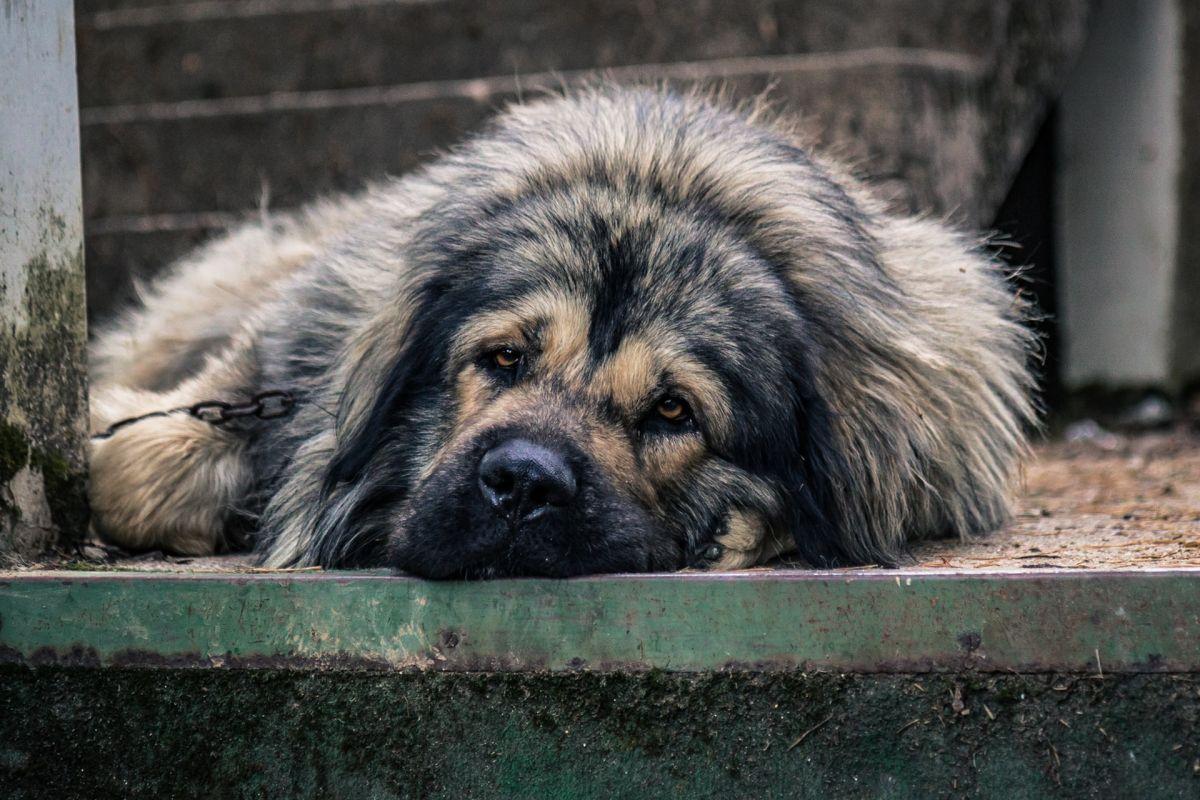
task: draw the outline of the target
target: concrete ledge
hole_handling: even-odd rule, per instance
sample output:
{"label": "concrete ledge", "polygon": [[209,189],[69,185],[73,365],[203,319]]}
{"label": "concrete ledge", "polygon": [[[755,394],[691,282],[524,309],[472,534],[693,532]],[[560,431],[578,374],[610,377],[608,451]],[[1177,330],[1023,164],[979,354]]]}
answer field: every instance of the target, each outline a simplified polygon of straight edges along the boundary
{"label": "concrete ledge", "polygon": [[1194,798],[1200,782],[1200,570],[1118,572],[1041,570],[992,573],[903,572],[690,574],[442,584],[364,573],[164,575],[62,572],[0,576],[0,722],[0,793],[15,800],[73,797],[172,798],[550,798],[611,800],[669,798]]}
{"label": "concrete ledge", "polygon": [[371,573],[159,574],[50,572],[0,575],[0,661],[37,666],[258,668],[296,670],[551,672],[589,671],[762,672],[817,670],[870,673],[917,673],[946,671],[1083,673],[1200,672],[1200,569],[1127,571],[1043,570],[996,572],[901,571],[704,573],[465,583],[438,583]]}

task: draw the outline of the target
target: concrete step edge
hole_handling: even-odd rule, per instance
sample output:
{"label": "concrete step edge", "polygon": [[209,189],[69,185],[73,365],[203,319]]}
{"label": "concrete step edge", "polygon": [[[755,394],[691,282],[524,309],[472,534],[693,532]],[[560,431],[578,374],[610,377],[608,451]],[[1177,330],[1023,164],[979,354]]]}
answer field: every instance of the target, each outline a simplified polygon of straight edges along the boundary
{"label": "concrete step edge", "polygon": [[197,0],[189,2],[92,11],[78,15],[77,25],[99,31],[197,22],[202,21],[335,12],[382,6],[404,5],[409,6],[438,4],[446,0]]}
{"label": "concrete step edge", "polygon": [[497,76],[344,89],[285,92],[230,98],[132,104],[87,108],[81,111],[82,126],[114,125],[141,122],[268,114],[278,112],[397,104],[407,102],[462,98],[482,101],[495,95],[545,91],[600,78],[621,82],[656,80],[702,81],[728,79],[762,74],[799,73],[871,68],[884,66],[923,69],[960,75],[976,81],[986,76],[985,59],[960,53],[904,47],[882,47],[780,56],[757,56],[659,64],[641,64],[602,70],[581,70]]}

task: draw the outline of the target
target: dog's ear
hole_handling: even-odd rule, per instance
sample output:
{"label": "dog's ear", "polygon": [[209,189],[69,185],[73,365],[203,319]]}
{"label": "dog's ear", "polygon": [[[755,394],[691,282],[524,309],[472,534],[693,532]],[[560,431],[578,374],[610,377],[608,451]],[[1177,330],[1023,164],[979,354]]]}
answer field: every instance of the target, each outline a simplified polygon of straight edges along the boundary
{"label": "dog's ear", "polygon": [[326,494],[339,484],[356,480],[379,451],[388,442],[401,435],[407,412],[418,393],[431,391],[438,385],[448,338],[445,328],[449,320],[441,310],[436,287],[420,286],[376,314],[348,349],[336,423],[336,449],[323,482]]}
{"label": "dog's ear", "polygon": [[804,366],[810,356],[802,356],[796,360],[792,377],[794,397],[796,401],[797,450],[788,461],[788,473],[783,481],[793,501],[786,504],[788,518],[785,522],[792,532],[798,553],[804,561],[819,568],[868,564],[895,566],[895,556],[873,532],[870,521],[863,519],[854,497],[872,489],[861,484],[860,477],[852,467],[846,445],[839,433],[835,411],[816,389],[811,371]]}

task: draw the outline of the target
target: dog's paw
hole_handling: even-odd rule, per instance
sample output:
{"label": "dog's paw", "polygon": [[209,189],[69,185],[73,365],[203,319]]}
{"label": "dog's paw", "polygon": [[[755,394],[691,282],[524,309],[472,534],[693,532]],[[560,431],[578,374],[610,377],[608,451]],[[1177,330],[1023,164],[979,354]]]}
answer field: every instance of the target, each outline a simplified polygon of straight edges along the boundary
{"label": "dog's paw", "polygon": [[722,533],[715,538],[713,556],[709,561],[708,569],[721,571],[741,569],[761,565],[791,548],[791,543],[771,530],[758,514],[740,510],[730,511]]}
{"label": "dog's paw", "polygon": [[244,457],[244,444],[237,437],[191,417],[176,415],[146,419],[117,431],[111,438],[92,440],[89,496],[95,528],[107,539],[130,550],[158,549],[181,555],[207,555],[215,552],[223,545],[226,523],[235,502],[240,498],[249,479]]}

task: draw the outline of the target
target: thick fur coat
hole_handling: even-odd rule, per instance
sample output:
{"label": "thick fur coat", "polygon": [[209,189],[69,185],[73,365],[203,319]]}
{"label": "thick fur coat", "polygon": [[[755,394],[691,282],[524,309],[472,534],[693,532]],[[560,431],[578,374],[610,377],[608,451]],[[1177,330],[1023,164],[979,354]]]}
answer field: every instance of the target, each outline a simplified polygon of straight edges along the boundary
{"label": "thick fur coat", "polygon": [[214,426],[182,414],[147,419],[93,443],[91,499],[98,529],[125,546],[207,554],[251,536],[266,565],[387,565],[435,578],[752,566],[789,551],[813,566],[893,562],[912,537],[972,536],[1003,524],[1033,412],[1028,357],[1033,342],[998,264],[973,241],[937,221],[894,213],[843,168],[804,148],[787,126],[756,111],[654,89],[601,87],[511,107],[479,135],[415,174],[233,231],[183,260],[146,292],[143,304],[97,337],[92,351],[93,425],[207,399],[242,400],[264,389],[288,389],[301,400],[292,418]]}

